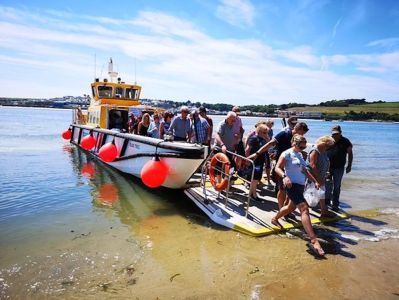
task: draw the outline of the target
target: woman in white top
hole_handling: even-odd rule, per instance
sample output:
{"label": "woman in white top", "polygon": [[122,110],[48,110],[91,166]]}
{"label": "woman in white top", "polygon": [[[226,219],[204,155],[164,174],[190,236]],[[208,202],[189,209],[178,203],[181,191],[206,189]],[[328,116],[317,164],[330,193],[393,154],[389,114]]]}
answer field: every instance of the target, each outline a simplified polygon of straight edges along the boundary
{"label": "woman in white top", "polygon": [[302,155],[302,151],[306,148],[306,138],[300,135],[296,134],[292,138],[291,143],[292,147],[282,153],[277,163],[275,170],[278,175],[283,178],[283,182],[289,201],[287,205],[283,206],[274,218],[272,218],[272,224],[281,228],[283,227],[278,221],[278,219],[290,213],[297,208],[298,208],[301,214],[301,219],[303,226],[311,241],[311,248],[317,255],[322,256],[325,254],[319,242],[311,224],[308,205],[303,196],[306,178],[308,178],[312,181],[315,182],[316,188],[319,188],[319,184],[309,171],[308,172],[306,163]]}

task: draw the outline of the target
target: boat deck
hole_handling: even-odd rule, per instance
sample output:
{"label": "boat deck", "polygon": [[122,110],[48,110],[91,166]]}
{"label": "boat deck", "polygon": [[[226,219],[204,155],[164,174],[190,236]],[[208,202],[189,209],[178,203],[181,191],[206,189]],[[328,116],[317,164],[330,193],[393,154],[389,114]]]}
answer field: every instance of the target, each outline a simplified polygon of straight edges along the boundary
{"label": "boat deck", "polygon": [[[258,191],[260,201],[250,200],[248,209],[248,213],[246,217],[248,197],[248,190],[245,186],[242,180],[238,179],[232,185],[226,199],[226,192],[217,193],[209,182],[206,182],[205,186],[192,187],[185,190],[185,194],[203,211],[216,223],[231,229],[253,236],[262,236],[275,233],[297,227],[302,227],[300,220],[300,213],[296,210],[289,219],[282,218],[278,221],[283,225],[283,230],[271,224],[271,219],[277,213],[278,209],[277,199],[275,198],[274,187],[260,184],[261,188]],[[351,217],[343,211],[336,212],[334,217],[320,219],[320,210],[311,208],[310,212],[312,224],[334,221]]]}

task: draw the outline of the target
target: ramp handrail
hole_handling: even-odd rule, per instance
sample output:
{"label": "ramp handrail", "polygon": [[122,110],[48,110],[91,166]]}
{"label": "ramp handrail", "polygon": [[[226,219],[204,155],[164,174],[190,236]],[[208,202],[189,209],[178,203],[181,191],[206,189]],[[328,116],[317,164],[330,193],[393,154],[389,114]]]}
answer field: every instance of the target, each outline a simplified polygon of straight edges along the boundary
{"label": "ramp handrail", "polygon": [[[207,193],[206,186],[207,176],[209,172],[210,165],[210,161],[214,155],[219,152],[222,152],[220,148],[216,146],[212,150],[209,155],[202,167],[201,176],[201,180],[200,185],[203,189],[203,192],[206,197]],[[249,184],[253,181],[254,177],[255,167],[254,161],[238,154],[230,151],[226,150],[227,153],[231,155],[232,159],[239,158],[243,160],[252,165],[251,180],[249,181],[245,178],[240,176],[237,171],[237,176],[241,178],[245,182]],[[229,199],[230,188],[230,184],[234,171],[231,167],[228,174],[224,173],[223,168],[216,170],[228,178],[228,182],[226,190],[225,202],[224,204],[226,207]],[[245,213],[245,217],[248,217],[248,213],[250,201],[251,197],[249,191],[248,192]],[[217,198],[220,198],[220,192],[219,190]]]}

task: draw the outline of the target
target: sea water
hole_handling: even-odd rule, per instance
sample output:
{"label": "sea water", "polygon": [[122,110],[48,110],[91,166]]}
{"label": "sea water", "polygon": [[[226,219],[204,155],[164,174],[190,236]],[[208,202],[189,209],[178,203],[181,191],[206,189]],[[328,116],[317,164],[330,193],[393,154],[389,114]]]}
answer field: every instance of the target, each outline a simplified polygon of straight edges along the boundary
{"label": "sea water", "polygon": [[[129,274],[129,266],[143,260],[148,251],[152,251],[151,259],[146,258],[144,264],[148,267],[154,265],[172,268],[169,261],[175,259],[162,254],[175,247],[178,256],[185,254],[186,245],[197,245],[202,265],[213,259],[213,247],[220,247],[213,241],[228,240],[237,236],[215,225],[181,192],[164,190],[152,190],[144,187],[140,180],[120,173],[95,160],[61,138],[61,133],[68,128],[71,118],[71,110],[65,110],[0,107],[0,267],[0,296],[14,295],[22,297],[37,292],[53,295],[61,294],[72,286],[82,292],[108,288],[108,282],[118,281],[119,276]],[[378,122],[327,122],[316,120],[304,120],[310,129],[306,136],[311,143],[321,136],[330,134],[331,127],[337,124],[341,126],[344,136],[350,139],[353,145],[354,158],[352,172],[344,175],[341,199],[344,209],[350,212],[375,209],[392,214],[398,214],[399,150],[399,124]],[[329,236],[348,240],[394,237],[398,235],[397,228],[383,227],[375,228],[375,233],[361,237],[350,234],[346,237],[339,233],[332,232]],[[250,133],[259,118],[242,117],[245,132]],[[282,127],[280,119],[275,119],[274,133],[278,132]],[[223,116],[212,116],[215,130]],[[346,233],[354,227],[350,224],[343,223]],[[170,281],[178,279],[177,273],[170,275]],[[252,252],[245,247],[244,254]],[[131,277],[128,282],[135,282]]]}

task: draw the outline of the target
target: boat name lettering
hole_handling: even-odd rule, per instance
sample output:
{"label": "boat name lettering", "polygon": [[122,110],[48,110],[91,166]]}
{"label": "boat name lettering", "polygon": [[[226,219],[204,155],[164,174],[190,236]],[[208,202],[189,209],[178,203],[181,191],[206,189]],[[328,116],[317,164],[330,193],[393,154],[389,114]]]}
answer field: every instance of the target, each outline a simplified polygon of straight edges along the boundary
{"label": "boat name lettering", "polygon": [[137,149],[140,149],[140,145],[135,143],[131,141],[129,142],[129,146]]}

